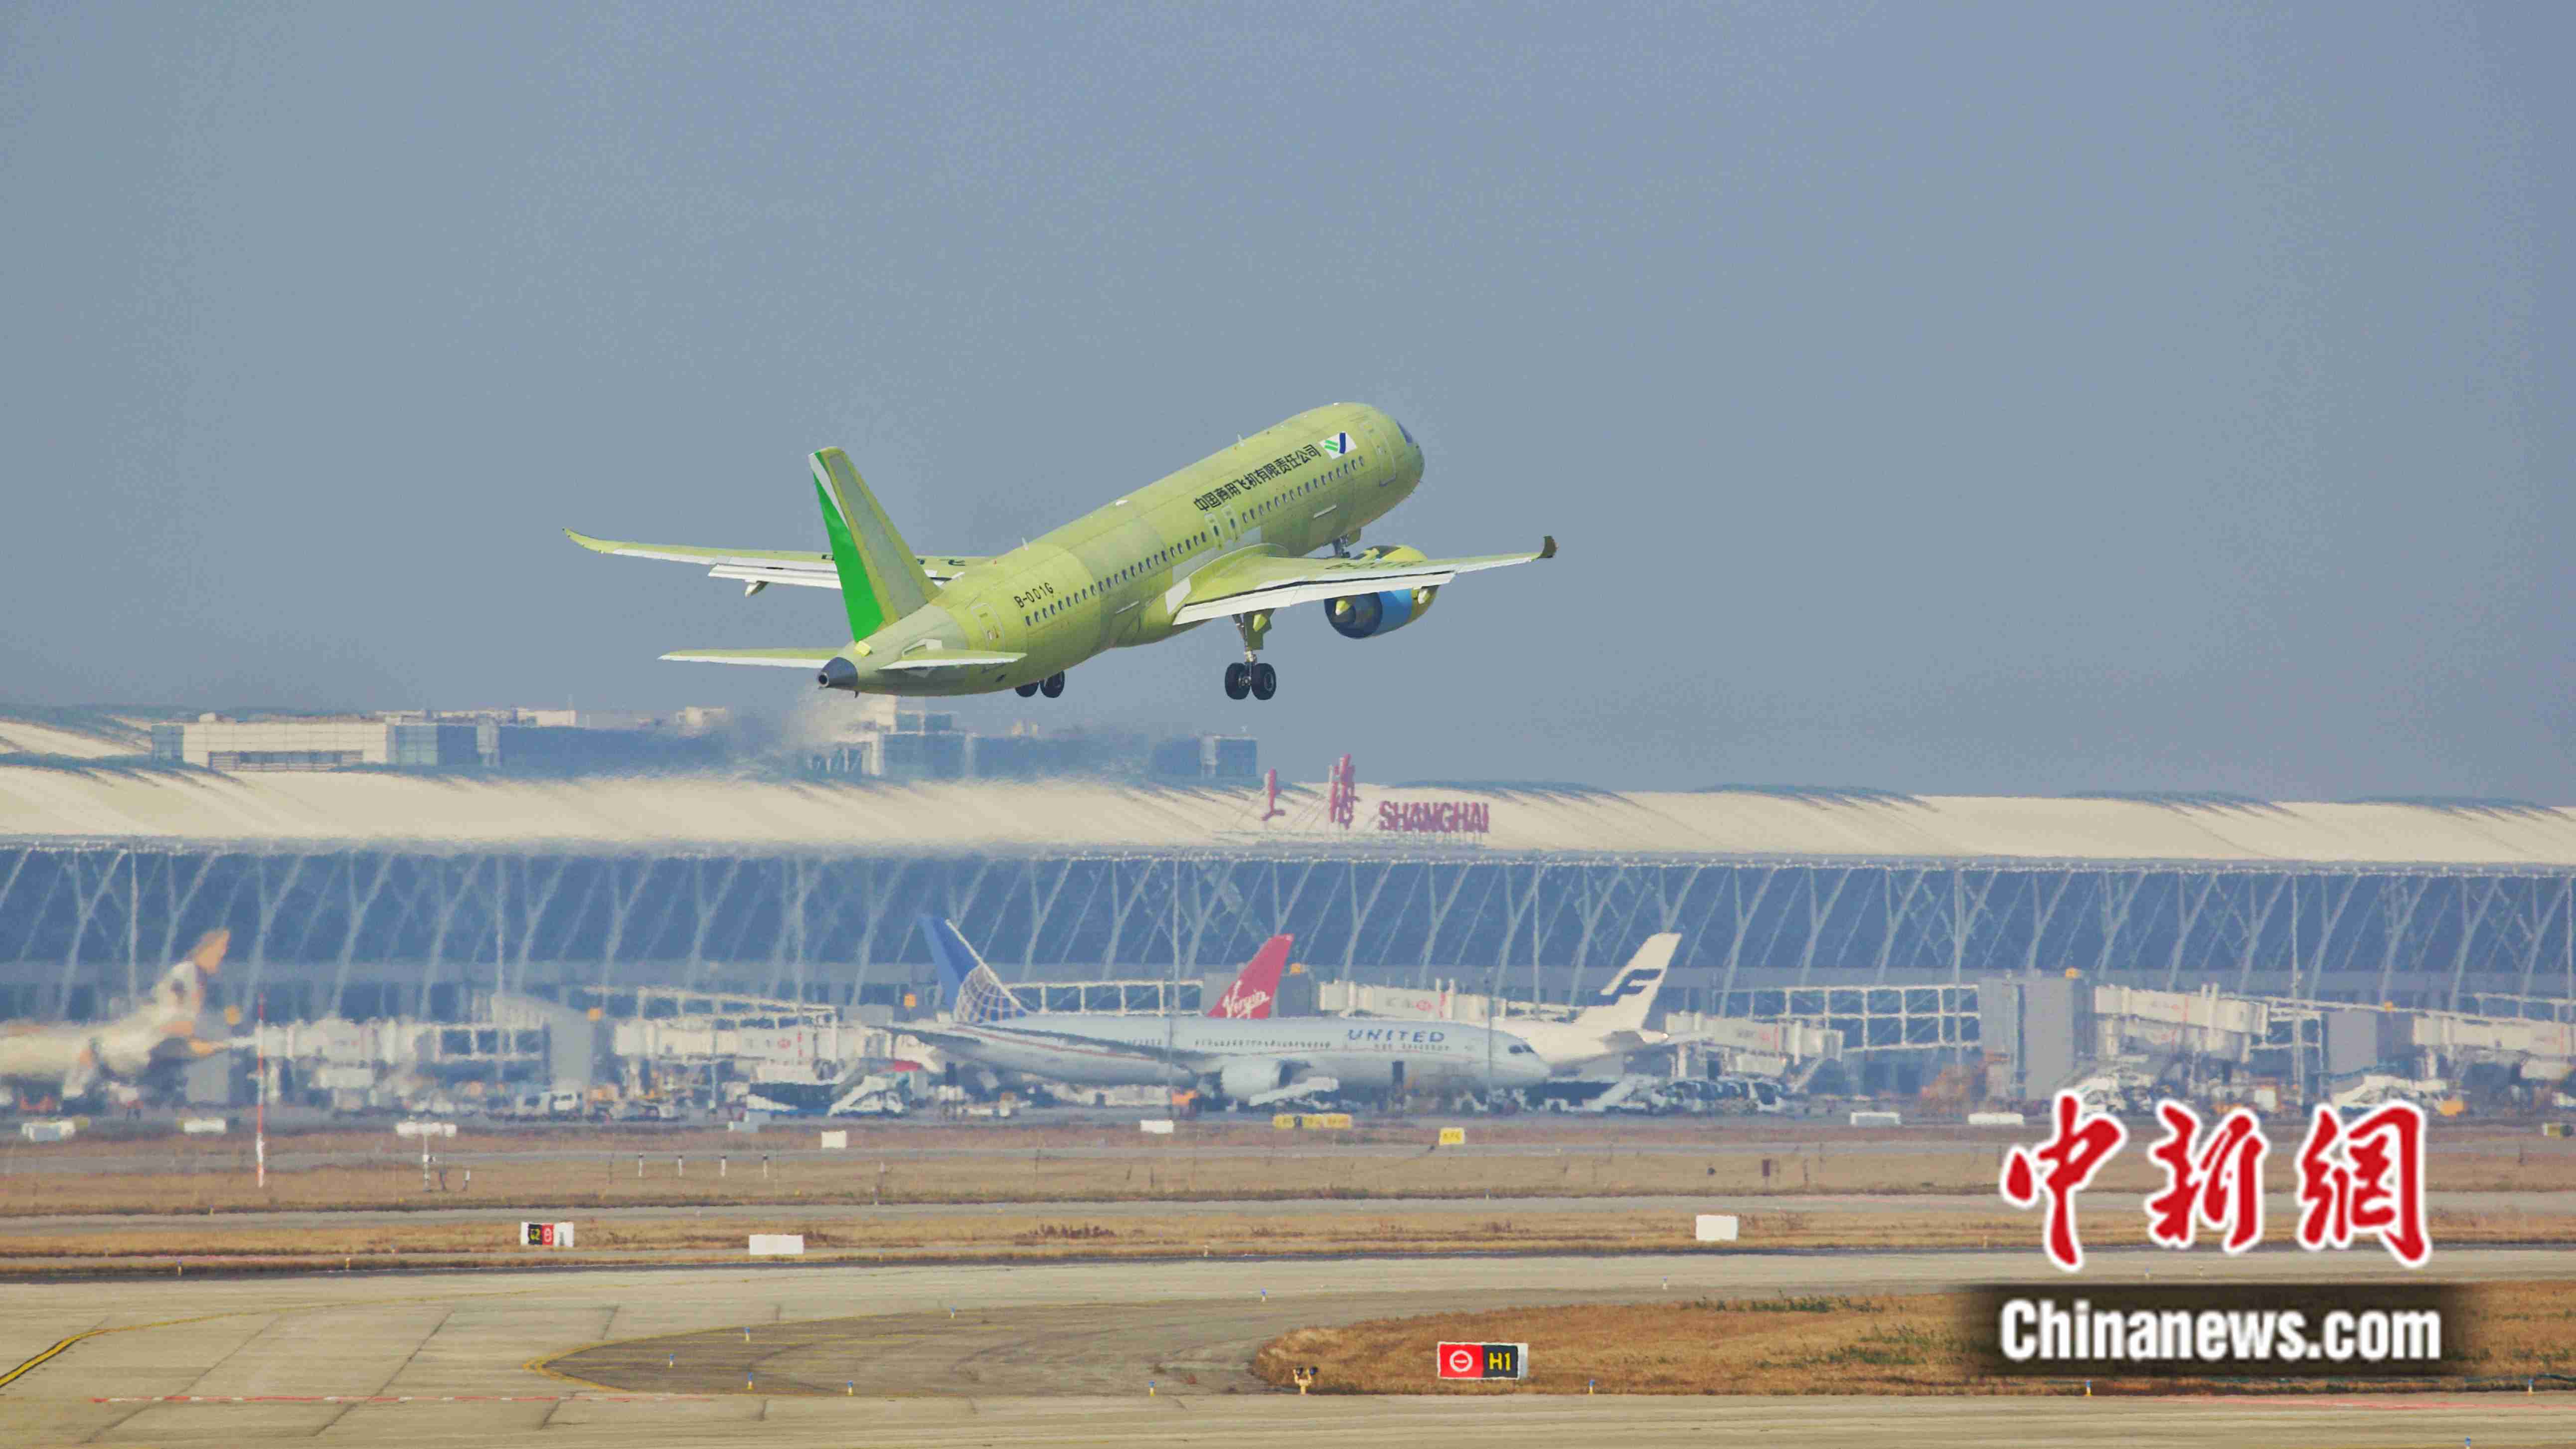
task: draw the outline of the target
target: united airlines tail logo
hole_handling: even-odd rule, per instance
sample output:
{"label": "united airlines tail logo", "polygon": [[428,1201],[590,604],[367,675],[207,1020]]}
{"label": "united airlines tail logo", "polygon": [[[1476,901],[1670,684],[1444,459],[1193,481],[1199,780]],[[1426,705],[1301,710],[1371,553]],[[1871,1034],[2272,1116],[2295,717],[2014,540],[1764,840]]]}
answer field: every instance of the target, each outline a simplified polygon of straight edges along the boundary
{"label": "united airlines tail logo", "polygon": [[1325,455],[1338,457],[1346,455],[1353,449],[1351,435],[1346,432],[1340,432],[1322,441],[1320,446]]}

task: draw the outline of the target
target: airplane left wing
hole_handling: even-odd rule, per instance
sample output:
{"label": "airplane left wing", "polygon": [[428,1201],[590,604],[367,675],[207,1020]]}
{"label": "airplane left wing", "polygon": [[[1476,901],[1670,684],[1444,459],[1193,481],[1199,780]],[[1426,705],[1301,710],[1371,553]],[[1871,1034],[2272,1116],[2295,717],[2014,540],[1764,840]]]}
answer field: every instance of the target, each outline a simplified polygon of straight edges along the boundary
{"label": "airplane left wing", "polygon": [[[660,545],[599,539],[566,529],[567,537],[582,547],[601,554],[697,564],[708,567],[709,576],[745,582],[747,594],[774,584],[839,589],[840,581],[829,553],[786,550],[734,549],[686,545]],[[977,556],[916,556],[926,575],[933,583],[944,584],[968,568],[987,560]]]}
{"label": "airplane left wing", "polygon": [[1078,1033],[1031,1028],[1004,1021],[1001,1026],[1022,1036],[1047,1039],[1068,1046],[1105,1048],[1163,1062],[1177,1069],[1203,1074],[1214,1069],[1222,1059],[1220,1055],[1196,1050],[1168,1048],[1157,1043],[1093,1038]]}
{"label": "airplane left wing", "polygon": [[1557,551],[1551,535],[1538,551],[1466,558],[1401,560],[1387,557],[1293,558],[1253,553],[1217,562],[1176,583],[1172,589],[1175,626],[1362,593],[1440,586],[1461,574],[1551,558]]}
{"label": "airplane left wing", "polygon": [[[841,647],[718,649],[673,651],[659,656],[664,661],[738,664],[821,670],[851,645]],[[936,650],[884,662],[876,667],[885,672],[930,672],[938,670],[989,667],[1014,663],[1025,657],[1022,653],[966,650]]]}

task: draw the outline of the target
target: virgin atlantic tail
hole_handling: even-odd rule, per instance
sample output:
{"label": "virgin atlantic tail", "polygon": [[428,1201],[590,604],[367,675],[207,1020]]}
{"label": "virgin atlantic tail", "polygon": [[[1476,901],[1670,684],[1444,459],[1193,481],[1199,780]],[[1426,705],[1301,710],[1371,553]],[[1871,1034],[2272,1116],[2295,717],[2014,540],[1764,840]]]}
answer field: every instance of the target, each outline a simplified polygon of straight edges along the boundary
{"label": "virgin atlantic tail", "polygon": [[1221,997],[1205,1013],[1209,1018],[1267,1019],[1271,1016],[1278,986],[1294,937],[1281,933],[1270,938]]}

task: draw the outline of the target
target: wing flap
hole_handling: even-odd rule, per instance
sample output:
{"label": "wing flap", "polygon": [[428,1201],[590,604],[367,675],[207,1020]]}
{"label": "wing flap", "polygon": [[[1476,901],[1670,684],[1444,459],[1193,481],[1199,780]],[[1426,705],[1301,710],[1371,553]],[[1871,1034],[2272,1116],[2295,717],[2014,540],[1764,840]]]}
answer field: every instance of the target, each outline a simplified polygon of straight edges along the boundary
{"label": "wing flap", "polygon": [[1355,559],[1298,559],[1251,555],[1203,569],[1177,586],[1173,622],[1177,625],[1374,591],[1434,587],[1450,582],[1459,575],[1554,557],[1555,543],[1550,536],[1536,552],[1393,563]]}
{"label": "wing flap", "polygon": [[[816,587],[839,588],[839,580],[829,554],[806,551],[726,548],[684,545],[663,545],[600,539],[567,529],[566,536],[585,549],[607,555],[697,564],[708,567],[710,576],[742,581]],[[916,560],[929,580],[944,584],[971,567],[986,561],[982,556],[916,556]]]}
{"label": "wing flap", "polygon": [[768,565],[742,564],[724,564],[709,569],[710,577],[743,581],[764,586],[772,584],[838,589],[840,580],[830,567],[813,568],[790,564]]}
{"label": "wing flap", "polygon": [[1007,1021],[996,1024],[1001,1028],[1024,1037],[1038,1038],[1065,1046],[1099,1048],[1130,1054],[1165,1063],[1181,1070],[1202,1073],[1212,1070],[1223,1060],[1220,1054],[1195,1050],[1169,1048],[1157,1043],[1093,1037],[1074,1032],[1033,1028]]}

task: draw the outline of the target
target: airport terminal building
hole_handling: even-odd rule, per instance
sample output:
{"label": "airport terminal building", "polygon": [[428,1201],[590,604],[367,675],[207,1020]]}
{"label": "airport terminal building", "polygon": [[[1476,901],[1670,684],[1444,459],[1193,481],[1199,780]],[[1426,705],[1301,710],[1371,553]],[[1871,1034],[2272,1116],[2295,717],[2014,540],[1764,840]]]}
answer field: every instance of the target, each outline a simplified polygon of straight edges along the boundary
{"label": "airport terminal building", "polygon": [[1657,793],[1461,785],[1260,790],[1051,782],[898,784],[680,776],[533,780],[363,772],[222,776],[180,769],[0,767],[0,1016],[103,1016],[207,928],[234,931],[229,999],[264,993],[271,1018],[463,1018],[492,992],[550,998],[668,986],[900,1012],[931,978],[917,916],[952,915],[1003,975],[1034,981],[1183,976],[1232,968],[1276,930],[1297,934],[1296,958],[1320,977],[1561,1001],[1604,980],[1650,932],[1682,933],[1666,1009],[1778,1017],[1818,990],[1885,1020],[1849,1023],[1854,1045],[1905,1024],[1915,992],[1998,976],[2066,974],[2153,988],[2562,1017],[2576,996],[2576,811],[2509,805],[1920,797],[1874,792],[1763,790]]}

